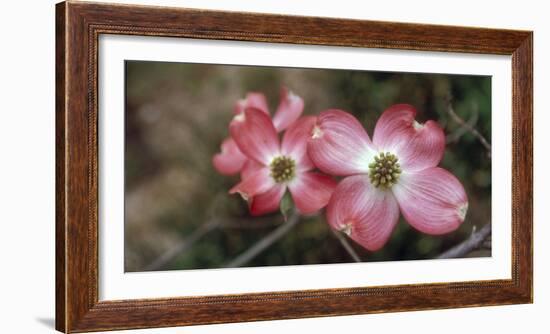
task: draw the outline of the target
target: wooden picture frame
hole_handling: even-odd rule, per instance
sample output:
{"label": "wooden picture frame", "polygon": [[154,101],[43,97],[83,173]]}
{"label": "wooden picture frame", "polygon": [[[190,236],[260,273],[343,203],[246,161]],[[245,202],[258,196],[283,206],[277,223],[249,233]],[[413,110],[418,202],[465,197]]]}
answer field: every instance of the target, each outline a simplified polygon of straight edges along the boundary
{"label": "wooden picture frame", "polygon": [[[106,4],[66,1],[56,6],[56,329],[65,332],[96,331],[310,317],[526,303],[532,303],[533,297],[532,203],[533,153],[533,34],[529,31],[521,31],[308,17],[197,10],[189,9]],[[428,51],[507,55],[512,56],[512,209],[512,278],[498,280],[349,288],[195,297],[110,301],[98,301],[98,140],[97,103],[98,81],[98,39],[101,34],[160,36],[221,40],[233,40]]]}

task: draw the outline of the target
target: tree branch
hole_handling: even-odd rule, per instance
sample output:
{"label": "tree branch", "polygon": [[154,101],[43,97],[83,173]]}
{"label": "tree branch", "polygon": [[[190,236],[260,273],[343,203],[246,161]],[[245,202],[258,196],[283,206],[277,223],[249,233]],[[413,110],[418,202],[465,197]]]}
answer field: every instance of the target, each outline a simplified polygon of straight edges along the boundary
{"label": "tree branch", "polygon": [[293,213],[286,222],[281,225],[251,247],[242,253],[233,260],[227,263],[224,267],[229,268],[240,267],[247,263],[258,255],[281,238],[293,228],[300,221],[300,217],[298,213]]}
{"label": "tree branch", "polygon": [[333,233],[337,238],[340,242],[343,247],[354,261],[357,262],[362,262],[361,258],[359,256],[348,241],[345,236],[343,236],[341,232],[331,229]]}
{"label": "tree branch", "polygon": [[456,114],[452,105],[452,100],[449,96],[447,103],[447,111],[453,120],[459,124],[470,133],[479,140],[482,145],[487,151],[489,159],[491,156],[491,145],[479,131],[472,125],[465,121],[459,116]]}
{"label": "tree branch", "polygon": [[489,223],[482,227],[479,231],[473,230],[469,238],[465,240],[459,244],[439,255],[437,258],[440,259],[458,258],[466,255],[472,251],[477,249],[481,247],[486,239],[491,233],[491,224]]}

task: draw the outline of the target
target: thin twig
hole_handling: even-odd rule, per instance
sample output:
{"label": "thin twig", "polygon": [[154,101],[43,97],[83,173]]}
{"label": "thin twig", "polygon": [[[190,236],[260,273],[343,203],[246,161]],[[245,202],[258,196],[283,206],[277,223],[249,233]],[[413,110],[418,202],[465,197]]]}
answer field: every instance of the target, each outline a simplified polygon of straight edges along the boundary
{"label": "thin twig", "polygon": [[453,120],[458,123],[470,133],[479,140],[479,141],[484,147],[487,151],[489,159],[491,156],[491,145],[479,131],[456,114],[453,108],[451,98],[449,98],[447,102],[447,111]]}
{"label": "thin twig", "polygon": [[333,233],[337,238],[343,247],[355,262],[362,262],[361,258],[359,256],[348,241],[342,234],[343,233],[333,230],[332,231]]}
{"label": "thin twig", "polygon": [[[468,130],[463,124],[451,133],[446,136],[446,143],[454,143],[458,141],[464,134],[468,132]],[[479,110],[476,106],[476,108],[472,108],[472,113],[468,120],[467,119],[466,124],[472,127],[474,127],[476,124],[478,120],[479,116]]]}
{"label": "thin twig", "polygon": [[273,231],[267,235],[262,239],[242,253],[233,260],[223,266],[230,269],[231,268],[240,267],[247,263],[277,241],[292,229],[300,220],[299,214],[293,213],[286,222]]}
{"label": "thin twig", "polygon": [[213,230],[217,227],[221,225],[221,220],[217,219],[213,219],[205,224],[200,225],[191,235],[179,243],[174,247],[168,250],[144,268],[145,271],[154,271],[162,269],[166,264],[170,262],[176,257],[182,253],[188,250],[194,243]]}
{"label": "thin twig", "polygon": [[491,233],[491,224],[489,223],[477,231],[473,231],[469,238],[438,256],[437,258],[442,259],[457,258],[462,257],[466,255],[472,251],[481,247],[483,243]]}
{"label": "thin twig", "polygon": [[252,223],[249,221],[234,219],[227,219],[222,223],[221,228],[225,229],[248,230],[259,229],[263,229],[272,227],[280,225],[280,222],[267,219],[256,218],[254,222]]}
{"label": "thin twig", "polygon": [[223,223],[222,219],[212,217],[212,213],[216,212],[216,208],[219,204],[225,193],[216,194],[207,211],[211,217],[206,223],[201,225],[186,238],[180,242],[174,247],[167,250],[144,268],[145,271],[153,271],[162,269],[166,264],[170,262],[176,257],[191,247],[191,246],[205,235],[219,226]]}

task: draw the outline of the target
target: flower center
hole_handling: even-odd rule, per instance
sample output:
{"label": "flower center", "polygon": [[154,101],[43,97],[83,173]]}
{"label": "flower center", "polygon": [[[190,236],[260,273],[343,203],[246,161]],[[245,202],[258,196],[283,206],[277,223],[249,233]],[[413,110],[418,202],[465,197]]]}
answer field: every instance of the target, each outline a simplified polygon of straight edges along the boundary
{"label": "flower center", "polygon": [[402,171],[398,162],[397,156],[388,152],[382,152],[375,156],[374,161],[369,164],[369,177],[372,184],[377,188],[381,186],[387,188],[389,188],[395,184],[399,178]]}
{"label": "flower center", "polygon": [[291,180],[294,178],[295,174],[296,165],[294,160],[286,156],[279,156],[274,158],[270,164],[271,171],[270,176],[278,183],[286,182]]}

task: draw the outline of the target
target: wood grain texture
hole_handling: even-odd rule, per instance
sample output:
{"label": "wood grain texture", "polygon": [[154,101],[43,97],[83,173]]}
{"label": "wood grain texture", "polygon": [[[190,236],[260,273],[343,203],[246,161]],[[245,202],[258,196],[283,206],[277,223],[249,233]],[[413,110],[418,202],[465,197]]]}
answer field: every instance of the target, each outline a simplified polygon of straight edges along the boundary
{"label": "wood grain texture", "polygon": [[61,3],[56,8],[56,114],[56,222],[56,312],[55,325],[57,330],[64,330],[66,327],[66,310],[65,306],[67,302],[65,299],[66,293],[65,289],[67,282],[65,274],[66,253],[65,255],[66,244],[65,195],[66,191],[64,187],[66,183],[65,172],[66,150],[65,141],[66,135],[65,116],[66,110],[65,105],[66,101],[65,62],[66,59],[65,54],[66,45],[65,40],[66,33],[65,8],[65,4]]}
{"label": "wood grain texture", "polygon": [[[56,247],[56,329],[66,332],[75,332],[293,318],[507,304],[532,302],[532,98],[533,87],[532,76],[532,32],[368,21],[195,10],[172,8],[101,4],[68,1],[57,5],[56,12]],[[512,279],[503,280],[298,291],[216,296],[116,301],[98,301],[97,244],[98,185],[97,180],[97,83],[98,39],[101,34],[141,35],[341,46],[512,55],[513,111],[512,209]]]}

